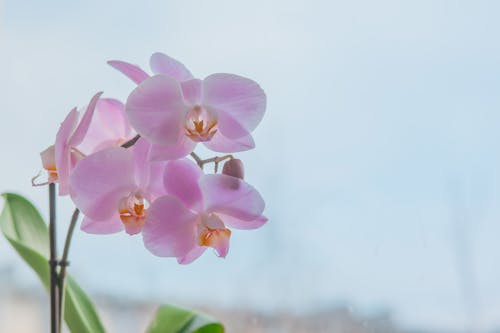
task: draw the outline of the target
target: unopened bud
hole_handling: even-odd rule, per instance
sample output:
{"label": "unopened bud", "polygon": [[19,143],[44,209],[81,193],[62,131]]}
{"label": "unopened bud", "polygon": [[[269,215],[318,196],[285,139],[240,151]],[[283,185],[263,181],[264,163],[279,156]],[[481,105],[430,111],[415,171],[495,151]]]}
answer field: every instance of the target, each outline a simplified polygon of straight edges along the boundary
{"label": "unopened bud", "polygon": [[223,169],[222,172],[223,174],[241,179],[244,179],[244,167],[242,161],[239,159],[235,159],[233,158],[224,163]]}

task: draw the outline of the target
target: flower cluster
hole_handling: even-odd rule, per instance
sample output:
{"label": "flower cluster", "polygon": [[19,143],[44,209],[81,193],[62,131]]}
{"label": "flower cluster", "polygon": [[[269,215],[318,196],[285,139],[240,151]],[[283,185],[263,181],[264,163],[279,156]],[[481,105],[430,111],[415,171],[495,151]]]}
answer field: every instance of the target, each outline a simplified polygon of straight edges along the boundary
{"label": "flower cluster", "polygon": [[[124,231],[131,235],[142,233],[145,247],[155,255],[167,257],[176,257],[179,263],[186,264],[196,259],[210,246],[218,256],[225,257],[228,252],[231,229],[256,229],[268,221],[262,214],[265,204],[257,190],[243,180],[243,163],[231,155],[202,160],[193,151],[199,142],[214,152],[233,153],[251,149],[255,146],[251,134],[263,117],[266,106],[266,96],[258,84],[250,79],[231,74],[213,74],[202,80],[195,78],[183,64],[161,53],[155,53],[150,58],[151,76],[136,65],[121,61],[109,61],[110,65],[135,82],[137,86],[129,95],[125,104],[115,99],[103,98],[97,93],[83,110],[72,109],[61,124],[54,144],[41,153],[42,164],[48,175],[48,183],[58,183],[59,195],[69,195],[79,210],[85,215],[80,228],[88,233],[106,234]],[[215,163],[214,174],[205,174],[202,166],[207,163]],[[218,174],[218,163],[225,161],[222,172]]]}

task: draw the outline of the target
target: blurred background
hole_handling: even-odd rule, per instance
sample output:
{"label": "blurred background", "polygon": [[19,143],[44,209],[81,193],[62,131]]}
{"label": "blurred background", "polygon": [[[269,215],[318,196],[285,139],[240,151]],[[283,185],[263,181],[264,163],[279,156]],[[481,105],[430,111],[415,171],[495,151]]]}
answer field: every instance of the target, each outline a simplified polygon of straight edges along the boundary
{"label": "blurred background", "polygon": [[[138,64],[148,71],[149,55],[159,50],[185,63],[200,78],[215,72],[229,72],[249,77],[259,82],[268,95],[267,114],[254,134],[257,149],[237,155],[245,161],[247,178],[266,198],[269,223],[258,231],[233,233],[230,253],[224,261],[209,252],[190,266],[179,266],[175,260],[155,257],[143,247],[141,238],[123,234],[99,236],[77,232],[72,244],[70,271],[95,299],[110,332],[143,332],[158,303],[175,303],[208,311],[227,323],[228,332],[500,332],[500,41],[500,1],[415,1],[193,0],[171,1],[47,1],[3,0],[0,4],[0,191],[14,191],[30,198],[47,217],[47,188],[31,188],[30,179],[42,168],[38,153],[53,143],[58,126],[72,106],[84,106],[95,92],[103,90],[106,96],[124,100],[135,84],[107,65],[106,60],[119,59]],[[37,279],[2,237],[0,248],[0,332],[48,332],[48,299]],[[59,200],[60,238],[74,208],[68,198]]]}

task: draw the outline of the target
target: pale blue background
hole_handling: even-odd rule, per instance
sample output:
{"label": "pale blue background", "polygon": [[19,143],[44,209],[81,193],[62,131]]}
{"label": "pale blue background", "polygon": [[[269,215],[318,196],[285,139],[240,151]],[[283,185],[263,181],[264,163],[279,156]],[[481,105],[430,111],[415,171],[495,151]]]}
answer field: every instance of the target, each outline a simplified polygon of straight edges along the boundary
{"label": "pale blue background", "polygon": [[[38,153],[53,142],[59,123],[73,106],[84,105],[97,90],[104,90],[106,96],[124,99],[134,84],[105,64],[107,59],[123,59],[147,67],[149,55],[159,50],[181,60],[200,78],[215,72],[232,72],[258,80],[269,96],[267,114],[254,134],[258,149],[241,155],[247,166],[247,179],[259,189],[267,201],[268,226],[253,232],[234,232],[229,257],[224,261],[207,252],[195,265],[179,267],[174,260],[153,257],[143,248],[141,237],[88,235],[78,232],[73,243],[71,272],[78,274],[82,285],[94,293],[110,293],[133,298],[153,298],[159,302],[207,303],[270,310],[308,311],[345,301],[354,304],[355,311],[368,312],[383,308],[392,310],[397,321],[407,327],[484,332],[500,327],[500,9],[499,1],[303,1],[287,0],[221,1],[29,1],[11,0],[3,1],[0,25],[0,189],[19,192],[34,200],[46,212],[46,189],[30,187],[29,179],[41,168]],[[19,283],[35,285],[33,274],[21,265],[3,238],[0,242],[1,263],[15,263]],[[73,208],[68,200],[62,200],[60,223],[65,225]]]}

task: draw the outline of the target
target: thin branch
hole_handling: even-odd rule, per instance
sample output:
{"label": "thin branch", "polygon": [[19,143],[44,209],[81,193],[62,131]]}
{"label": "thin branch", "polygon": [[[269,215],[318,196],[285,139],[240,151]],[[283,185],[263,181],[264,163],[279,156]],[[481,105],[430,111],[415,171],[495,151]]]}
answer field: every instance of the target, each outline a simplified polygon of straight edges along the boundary
{"label": "thin branch", "polygon": [[203,168],[203,161],[196,153],[192,152],[190,154],[191,158],[192,156],[193,158],[200,168]]}
{"label": "thin branch", "polygon": [[59,321],[58,317],[59,313],[58,294],[58,277],[57,268],[58,262],[57,257],[56,234],[56,193],[55,184],[51,183],[49,186],[49,226],[50,248],[50,258],[49,262],[50,266],[50,289],[51,333],[59,333]]}
{"label": "thin branch", "polygon": [[75,227],[78,220],[79,215],[80,211],[77,207],[73,212],[70,224],[68,229],[64,246],[63,253],[62,257],[59,263],[60,267],[59,278],[59,326],[61,326],[61,322],[64,314],[64,303],[65,285],[66,269],[69,264],[68,259],[69,254],[69,250]]}
{"label": "thin branch", "polygon": [[219,157],[218,156],[206,159],[201,159],[198,155],[193,152],[190,155],[195,161],[202,170],[204,166],[204,165],[210,163],[214,163],[214,170],[216,174],[218,170],[219,163],[225,160],[234,158],[233,155],[226,155]]}
{"label": "thin branch", "polygon": [[138,133],[135,137],[121,145],[121,147],[126,148],[128,148],[132,146],[138,141],[141,136]]}

